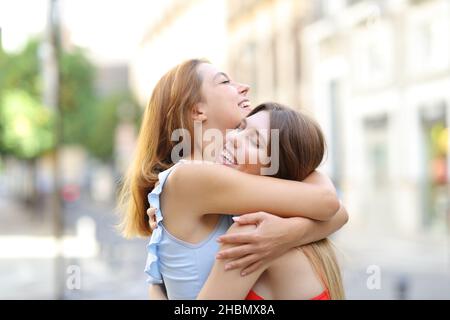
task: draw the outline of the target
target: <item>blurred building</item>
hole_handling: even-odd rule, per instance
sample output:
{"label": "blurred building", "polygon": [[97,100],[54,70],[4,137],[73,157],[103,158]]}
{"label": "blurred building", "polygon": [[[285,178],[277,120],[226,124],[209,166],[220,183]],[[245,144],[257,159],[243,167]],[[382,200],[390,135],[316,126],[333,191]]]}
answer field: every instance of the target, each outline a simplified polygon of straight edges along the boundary
{"label": "blurred building", "polygon": [[250,94],[254,104],[269,100],[312,111],[323,127],[328,141],[328,156],[323,168],[333,179],[352,214],[352,225],[363,230],[409,235],[425,230],[425,234],[444,234],[448,228],[449,210],[449,137],[448,124],[450,120],[450,62],[449,35],[450,7],[448,0],[313,0],[222,0],[218,1],[198,0],[180,1],[168,1],[157,19],[150,27],[130,68],[130,77],[133,89],[142,105],[146,104],[152,89],[158,79],[171,67],[185,59],[195,57],[206,57],[229,73],[233,79],[251,85]]}
{"label": "blurred building", "polygon": [[127,64],[112,64],[110,65],[104,65],[96,67],[96,77],[95,81],[96,91],[99,96],[104,97],[122,93],[129,91],[129,81],[128,68]]}
{"label": "blurred building", "polygon": [[302,103],[313,107],[315,115],[323,126],[327,136],[329,151],[328,160],[325,167],[344,194],[346,203],[352,215],[351,224],[361,230],[376,230],[380,233],[404,235],[443,235],[448,229],[450,191],[449,186],[449,132],[448,127],[450,120],[450,3],[446,0],[408,0],[381,1],[316,1],[312,16],[314,20],[304,31],[302,38]]}
{"label": "blurred building", "polygon": [[146,105],[154,86],[161,76],[174,66],[184,60],[192,58],[206,58],[219,67],[224,67],[227,54],[226,19],[226,11],[225,0],[171,0],[165,2],[158,17],[148,29],[132,62],[130,68],[131,87],[141,105]]}
{"label": "blurred building", "polygon": [[302,70],[301,61],[301,35],[304,26],[307,22],[311,13],[312,1],[296,0],[227,0],[228,11],[227,24],[229,43],[229,48],[227,60],[228,64],[228,70],[232,77],[251,86],[250,94],[255,104],[267,101],[275,101],[299,108],[301,87],[300,88]]}

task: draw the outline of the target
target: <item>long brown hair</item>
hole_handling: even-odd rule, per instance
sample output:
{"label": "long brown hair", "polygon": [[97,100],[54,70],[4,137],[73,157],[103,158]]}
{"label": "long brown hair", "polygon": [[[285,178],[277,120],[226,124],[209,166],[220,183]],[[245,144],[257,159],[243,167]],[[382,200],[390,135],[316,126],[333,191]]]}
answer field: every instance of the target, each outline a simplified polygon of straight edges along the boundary
{"label": "long brown hair", "polygon": [[[296,111],[292,109],[276,103],[265,103],[258,106],[250,112],[249,116],[261,111],[268,111],[270,114],[270,129],[279,129],[279,155],[269,154],[273,158],[275,156],[279,157],[279,171],[273,176],[281,179],[298,180],[303,180],[317,168],[321,163],[324,157],[326,149],[326,143],[322,130],[316,121],[305,113]],[[301,247],[301,249],[307,257],[320,280],[330,294],[331,299],[336,300],[344,299],[345,297],[341,274],[333,246],[330,240],[324,239]]]}
{"label": "long brown hair", "polygon": [[172,149],[177,142],[171,140],[172,133],[177,129],[188,129],[192,134],[193,124],[190,115],[194,105],[202,101],[201,88],[202,80],[197,71],[198,66],[203,63],[210,63],[206,60],[200,59],[191,59],[180,64],[169,71],[159,80],[154,89],[143,116],[134,157],[127,173],[124,178],[119,196],[118,209],[122,215],[119,229],[124,237],[129,238],[137,236],[146,237],[151,235],[151,230],[146,212],[149,206],[147,195],[154,187],[160,173],[173,165],[171,158]]}

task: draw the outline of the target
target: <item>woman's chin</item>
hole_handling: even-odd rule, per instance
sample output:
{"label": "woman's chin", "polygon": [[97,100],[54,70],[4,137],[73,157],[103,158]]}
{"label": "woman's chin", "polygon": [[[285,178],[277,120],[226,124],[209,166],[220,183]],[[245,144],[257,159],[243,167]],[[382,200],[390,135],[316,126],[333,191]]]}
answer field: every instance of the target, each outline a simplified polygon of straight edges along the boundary
{"label": "woman's chin", "polygon": [[261,171],[262,167],[261,165],[255,165],[241,164],[233,163],[224,158],[218,158],[220,159],[216,159],[215,164],[220,164],[239,171],[254,175],[261,175]]}

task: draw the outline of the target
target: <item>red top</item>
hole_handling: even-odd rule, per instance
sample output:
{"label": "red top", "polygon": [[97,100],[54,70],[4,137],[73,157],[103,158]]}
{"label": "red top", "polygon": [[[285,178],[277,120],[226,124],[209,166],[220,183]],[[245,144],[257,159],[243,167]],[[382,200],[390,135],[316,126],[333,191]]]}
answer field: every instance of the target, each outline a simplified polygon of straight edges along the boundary
{"label": "red top", "polygon": [[[311,300],[331,300],[328,290],[326,290],[319,295],[310,299]],[[264,298],[255,293],[253,290],[250,290],[250,291],[245,299],[246,300],[264,300]]]}

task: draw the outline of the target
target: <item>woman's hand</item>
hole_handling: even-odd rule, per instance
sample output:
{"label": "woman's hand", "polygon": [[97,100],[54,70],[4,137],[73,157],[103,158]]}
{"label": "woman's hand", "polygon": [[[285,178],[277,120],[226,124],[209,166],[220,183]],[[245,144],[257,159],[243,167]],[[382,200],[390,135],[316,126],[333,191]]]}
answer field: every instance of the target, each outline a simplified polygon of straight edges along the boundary
{"label": "woman's hand", "polygon": [[156,216],[156,208],[149,207],[151,208],[147,209],[147,214],[149,217],[149,224],[152,231],[156,229],[157,225]]}
{"label": "woman's hand", "polygon": [[237,245],[235,247],[224,250],[218,253],[216,259],[234,259],[225,266],[226,270],[238,268],[243,268],[241,275],[246,275],[255,271],[265,263],[271,261],[285,253],[294,246],[295,239],[292,234],[296,235],[296,231],[290,232],[292,228],[291,218],[283,218],[264,212],[259,212],[248,214],[233,218],[238,223],[243,225],[248,224],[254,224],[258,227],[254,231],[243,233],[229,234],[219,237],[217,241],[224,243]]}
{"label": "woman's hand", "polygon": [[241,268],[244,275],[254,272],[262,265],[280,256],[292,248],[308,244],[325,238],[337,231],[348,222],[349,217],[345,208],[342,204],[334,217],[328,221],[318,221],[301,217],[283,218],[267,213],[261,212],[243,215],[234,220],[240,224],[256,224],[257,228],[253,231],[244,233],[228,234],[222,236],[217,239],[223,243],[234,244],[234,247],[221,251],[216,255],[221,259],[231,259],[232,261],[225,266],[230,269]]}
{"label": "woman's hand", "polygon": [[[258,227],[254,231],[246,233],[239,233],[224,235],[217,239],[217,242],[240,245],[220,252],[215,256],[219,259],[235,259],[226,265],[226,270],[238,268],[245,268],[242,273],[247,274],[254,272],[267,261],[270,261],[280,256],[293,246],[290,236],[291,232],[286,232],[289,230],[291,223],[289,218],[281,218],[277,216],[262,212],[248,214],[233,218],[238,223],[242,225],[254,224]],[[155,209],[151,207],[146,211],[149,218],[149,223],[152,230],[157,227]]]}
{"label": "woman's hand", "polygon": [[[149,217],[149,224],[152,231],[156,229],[157,225],[156,216],[156,208],[149,207],[149,209],[147,209],[147,214]],[[154,186],[155,187],[157,187],[159,185],[159,181],[157,181]]]}
{"label": "woman's hand", "polygon": [[[166,291],[165,290],[164,284],[151,284],[149,287],[148,292],[150,301],[151,300],[168,300]],[[156,229],[157,225],[156,218],[156,208],[154,208],[150,207],[147,211],[147,215],[149,216],[149,224],[152,231]]]}
{"label": "woman's hand", "polygon": [[[234,247],[221,251],[216,255],[217,259],[231,259],[232,261],[226,265],[226,269],[229,270],[238,268],[242,268],[242,275],[247,275],[253,272],[266,263],[272,261],[292,248],[323,239],[330,235],[338,230],[348,222],[348,214],[344,206],[341,206],[337,213],[330,221],[322,222],[300,217],[288,218],[281,218],[275,215],[263,212],[242,215],[239,217],[234,217],[235,222],[243,225],[248,224],[254,224],[258,227],[253,231],[249,232],[223,235],[216,240],[224,244],[234,244]],[[149,218],[149,223],[152,230],[157,227],[156,216],[156,209],[151,207],[147,211]]]}

